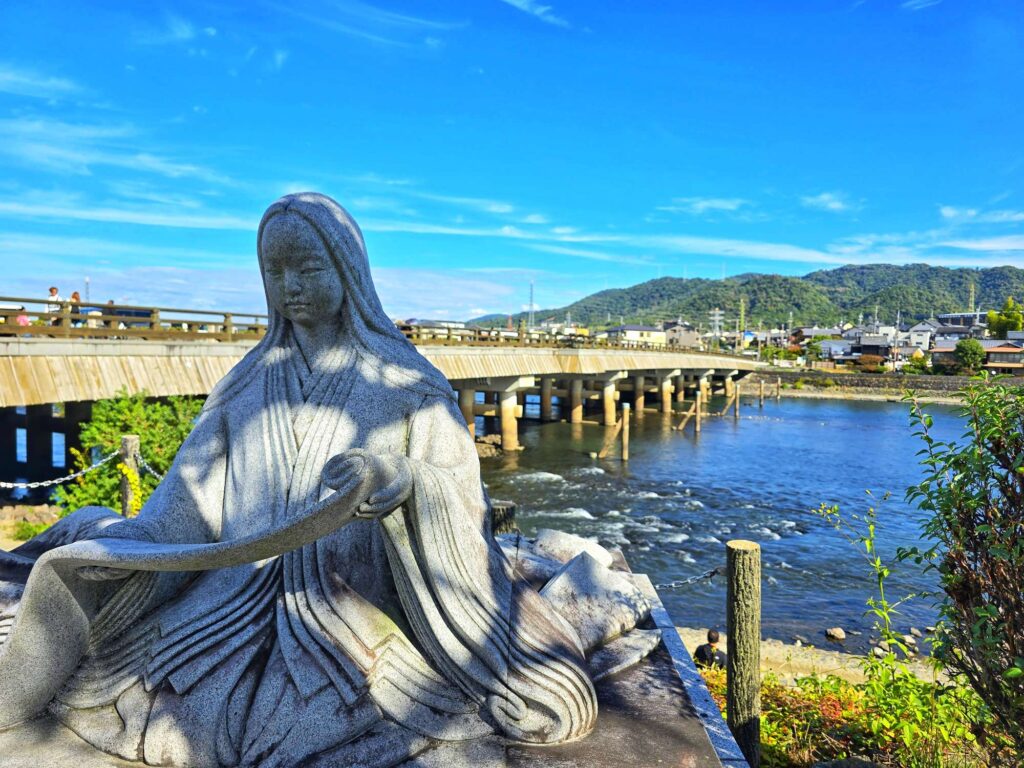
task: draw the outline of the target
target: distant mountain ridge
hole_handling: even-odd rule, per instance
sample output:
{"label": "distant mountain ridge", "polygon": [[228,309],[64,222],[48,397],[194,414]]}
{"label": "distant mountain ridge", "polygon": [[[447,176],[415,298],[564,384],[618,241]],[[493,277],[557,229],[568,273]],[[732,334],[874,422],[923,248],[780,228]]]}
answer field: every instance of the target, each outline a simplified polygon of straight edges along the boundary
{"label": "distant mountain ridge", "polygon": [[[874,316],[876,309],[883,322],[894,322],[898,311],[904,319],[923,319],[935,314],[968,310],[971,283],[975,291],[975,307],[984,310],[1000,308],[1008,295],[1024,301],[1024,270],[1009,266],[980,269],[934,267],[923,264],[903,265],[872,264],[815,271],[799,278],[772,274],[746,274],[718,280],[663,277],[626,288],[602,290],[564,307],[537,310],[534,315],[538,322],[553,317],[562,322],[570,312],[572,320],[595,328],[624,323],[650,323],[680,317],[687,322],[707,324],[707,312],[717,307],[725,311],[730,327],[739,313],[741,296],[745,300],[747,325],[777,325],[789,321],[791,311],[794,324],[833,324],[842,320],[856,322],[859,316]],[[506,315],[487,315],[470,321],[484,325],[501,325],[508,320]],[[515,324],[528,313],[524,312],[513,315]]]}

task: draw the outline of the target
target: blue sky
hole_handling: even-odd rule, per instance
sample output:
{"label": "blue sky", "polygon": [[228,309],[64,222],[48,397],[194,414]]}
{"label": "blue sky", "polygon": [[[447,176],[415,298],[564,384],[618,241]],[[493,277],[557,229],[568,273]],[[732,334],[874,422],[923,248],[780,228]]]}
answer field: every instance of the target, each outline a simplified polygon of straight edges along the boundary
{"label": "blue sky", "polygon": [[555,307],[605,287],[622,287],[659,276],[716,277],[752,271],[797,274],[846,263],[927,263],[950,266],[1024,265],[1024,8],[1018,0],[974,2],[947,0],[606,2],[595,0],[471,0],[427,3],[403,0],[266,0],[151,3],[3,0],[0,20],[0,294],[38,296],[53,282],[67,295],[90,279],[91,299],[254,311],[265,306],[255,263],[255,229],[263,209],[284,192],[313,189],[333,195],[363,226],[381,297],[392,315],[458,317],[526,309],[532,279],[538,306]]}

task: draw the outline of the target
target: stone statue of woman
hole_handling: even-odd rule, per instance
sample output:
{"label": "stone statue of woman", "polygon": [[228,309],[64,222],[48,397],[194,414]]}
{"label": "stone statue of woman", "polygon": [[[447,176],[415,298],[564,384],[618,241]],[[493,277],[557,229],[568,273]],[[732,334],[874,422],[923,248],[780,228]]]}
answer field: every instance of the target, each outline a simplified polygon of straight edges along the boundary
{"label": "stone statue of woman", "polygon": [[172,766],[209,766],[397,765],[437,743],[493,736],[521,743],[557,743],[581,737],[592,728],[598,708],[577,635],[530,586],[518,578],[488,530],[488,507],[474,447],[446,379],[409,344],[384,313],[374,288],[361,232],[346,211],[325,195],[287,195],[268,208],[259,227],[258,253],[270,314],[268,334],[214,389],[168,474],[135,519],[126,520],[102,508],[81,509],[13,553],[0,553],[0,612],[15,616],[0,652],[0,729],[39,707],[94,747],[125,760]]}

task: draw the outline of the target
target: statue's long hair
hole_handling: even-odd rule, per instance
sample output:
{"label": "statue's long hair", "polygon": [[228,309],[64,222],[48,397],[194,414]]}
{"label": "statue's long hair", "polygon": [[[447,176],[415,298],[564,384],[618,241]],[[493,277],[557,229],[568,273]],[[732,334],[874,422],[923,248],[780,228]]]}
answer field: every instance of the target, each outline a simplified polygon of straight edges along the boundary
{"label": "statue's long hair", "polygon": [[[384,312],[372,280],[363,236],[353,218],[334,199],[318,193],[307,192],[285,195],[269,207],[260,222],[257,239],[257,251],[266,294],[266,276],[262,243],[265,228],[272,219],[286,213],[300,217],[319,235],[341,278],[346,292],[341,312],[343,338],[338,342],[350,346],[369,364],[369,369],[377,373],[391,385],[419,391],[426,395],[454,396],[452,387],[440,372],[416,350]],[[269,324],[266,335],[214,388],[205,405],[209,409],[228,401],[259,373],[292,352],[291,322],[282,316],[271,303],[268,295]]]}

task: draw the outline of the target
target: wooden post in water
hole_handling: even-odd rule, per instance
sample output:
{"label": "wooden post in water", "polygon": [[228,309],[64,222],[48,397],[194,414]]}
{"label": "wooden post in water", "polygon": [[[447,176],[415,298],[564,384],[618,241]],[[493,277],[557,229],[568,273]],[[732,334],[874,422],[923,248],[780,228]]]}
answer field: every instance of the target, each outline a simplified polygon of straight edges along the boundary
{"label": "wooden post in water", "polygon": [[459,406],[467,425],[468,430],[471,437],[475,437],[475,399],[476,391],[471,388],[465,388],[458,391]]}
{"label": "wooden post in water", "polygon": [[744,540],[732,540],[726,543],[727,563],[727,717],[729,727],[751,768],[758,768],[760,761],[760,654],[761,582],[760,548],[757,543]]}
{"label": "wooden post in water", "polygon": [[[120,449],[120,463],[124,465],[128,473],[132,474],[138,483],[139,475],[138,457],[140,452],[140,438],[136,435],[122,435]],[[125,517],[131,516],[134,495],[128,474],[120,472],[120,496],[121,514]]]}
{"label": "wooden post in water", "polygon": [[736,380],[733,387],[734,391],[734,419],[738,419],[740,414],[740,407],[741,385],[740,381]]}
{"label": "wooden post in water", "polygon": [[552,401],[553,379],[549,377],[541,378],[540,409],[542,423],[552,421]]}
{"label": "wooden post in water", "polygon": [[763,408],[765,399],[765,384],[763,378],[759,382],[759,407]]}
{"label": "wooden post in water", "polygon": [[781,382],[782,384],[781,376],[777,376],[776,387],[776,399],[778,402],[781,398]]}
{"label": "wooden post in water", "polygon": [[699,434],[701,432],[703,411],[703,390],[698,387],[695,394],[695,434]]}
{"label": "wooden post in water", "polygon": [[570,382],[570,423],[577,424],[582,423],[583,417],[583,381],[580,379],[572,379]]}
{"label": "wooden post in water", "polygon": [[621,449],[623,461],[629,461],[629,430],[630,406],[627,402],[622,404],[622,440]]}

